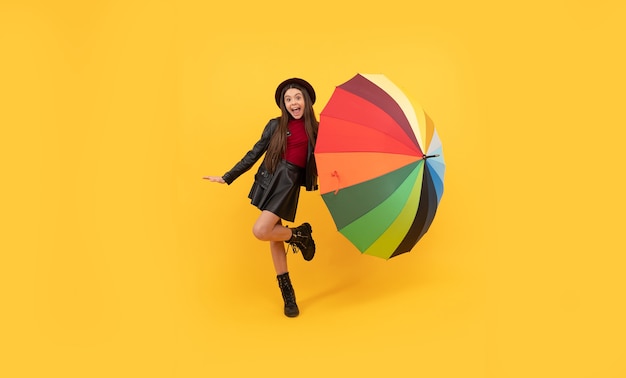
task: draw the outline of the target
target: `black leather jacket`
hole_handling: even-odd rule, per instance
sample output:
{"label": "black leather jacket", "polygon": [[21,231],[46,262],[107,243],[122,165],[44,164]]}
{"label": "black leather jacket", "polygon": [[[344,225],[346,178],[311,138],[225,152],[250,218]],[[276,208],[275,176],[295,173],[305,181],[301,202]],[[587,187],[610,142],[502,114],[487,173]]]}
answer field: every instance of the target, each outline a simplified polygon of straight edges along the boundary
{"label": "black leather jacket", "polygon": [[[249,170],[260,158],[267,150],[271,137],[275,131],[278,125],[278,117],[270,120],[264,129],[260,139],[256,143],[251,150],[247,152],[245,156],[229,171],[225,173],[222,177],[227,184],[230,184],[241,175]],[[305,179],[302,185],[309,191],[318,190],[317,179],[317,170],[311,142],[309,141],[306,167],[305,174]],[[263,162],[259,168],[259,172],[266,171],[265,165]]]}

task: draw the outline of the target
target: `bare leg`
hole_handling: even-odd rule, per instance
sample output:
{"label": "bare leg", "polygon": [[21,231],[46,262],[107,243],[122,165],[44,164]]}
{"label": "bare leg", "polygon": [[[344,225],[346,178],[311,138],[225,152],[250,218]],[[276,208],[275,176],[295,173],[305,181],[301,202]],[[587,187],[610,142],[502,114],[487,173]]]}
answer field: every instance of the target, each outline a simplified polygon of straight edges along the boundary
{"label": "bare leg", "polygon": [[285,305],[284,310],[285,316],[292,317],[298,316],[299,310],[296,301],[295,294],[290,279],[287,266],[287,259],[284,242],[288,240],[292,237],[293,233],[290,229],[282,225],[280,217],[268,211],[263,210],[253,227],[253,233],[258,240],[269,241],[272,258],[278,281]]}
{"label": "bare leg", "polygon": [[287,262],[287,258],[284,243],[281,241],[270,241],[270,248],[272,256],[274,267],[277,275],[280,275],[284,273],[288,272]]}
{"label": "bare leg", "polygon": [[291,238],[292,232],[290,229],[282,225],[280,217],[268,211],[263,210],[253,227],[253,233],[256,238],[263,241],[278,241],[283,242]]}
{"label": "bare leg", "polygon": [[260,240],[269,241],[271,253],[275,270],[277,275],[278,275],[288,272],[287,264],[287,260],[284,242],[290,238],[293,232],[288,228],[282,225],[281,219],[276,215],[268,211],[262,211],[253,228],[254,235]]}

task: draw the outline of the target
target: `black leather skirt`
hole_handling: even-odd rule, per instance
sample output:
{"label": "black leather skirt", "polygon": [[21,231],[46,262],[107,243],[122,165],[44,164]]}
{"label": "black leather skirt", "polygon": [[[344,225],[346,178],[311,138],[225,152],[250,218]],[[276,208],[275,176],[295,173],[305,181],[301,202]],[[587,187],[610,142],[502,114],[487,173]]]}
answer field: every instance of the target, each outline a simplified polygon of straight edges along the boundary
{"label": "black leather skirt", "polygon": [[304,180],[305,169],[297,166],[282,159],[275,170],[274,174],[270,174],[265,168],[264,164],[261,164],[255,176],[255,180],[248,196],[252,204],[261,210],[267,210],[287,221],[294,222],[300,193],[300,188]]}

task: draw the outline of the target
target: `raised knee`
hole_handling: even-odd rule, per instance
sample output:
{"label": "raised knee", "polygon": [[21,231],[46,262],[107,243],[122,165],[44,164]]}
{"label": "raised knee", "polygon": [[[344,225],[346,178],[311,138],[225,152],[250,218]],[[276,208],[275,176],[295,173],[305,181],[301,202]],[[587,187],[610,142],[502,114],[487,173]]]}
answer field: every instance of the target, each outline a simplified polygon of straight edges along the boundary
{"label": "raised knee", "polygon": [[269,237],[270,232],[266,228],[255,224],[252,231],[254,236],[259,240],[263,241],[267,241]]}

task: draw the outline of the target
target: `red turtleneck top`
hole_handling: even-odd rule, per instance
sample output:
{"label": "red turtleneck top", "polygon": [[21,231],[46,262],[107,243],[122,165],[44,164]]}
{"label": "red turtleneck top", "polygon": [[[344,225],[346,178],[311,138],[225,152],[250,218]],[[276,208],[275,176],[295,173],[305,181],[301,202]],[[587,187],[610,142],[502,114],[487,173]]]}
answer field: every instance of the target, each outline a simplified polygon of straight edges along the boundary
{"label": "red turtleneck top", "polygon": [[288,124],[287,144],[285,152],[285,160],[294,164],[300,167],[305,167],[306,165],[308,149],[308,138],[305,129],[304,119],[291,119]]}

